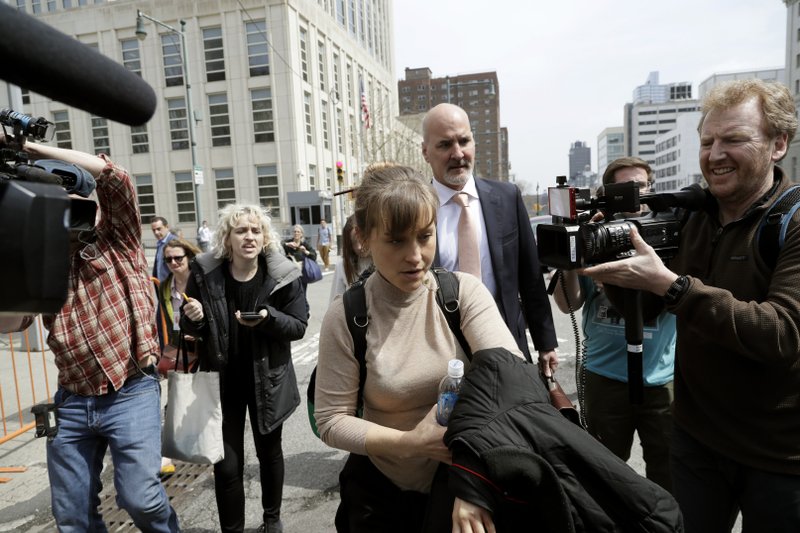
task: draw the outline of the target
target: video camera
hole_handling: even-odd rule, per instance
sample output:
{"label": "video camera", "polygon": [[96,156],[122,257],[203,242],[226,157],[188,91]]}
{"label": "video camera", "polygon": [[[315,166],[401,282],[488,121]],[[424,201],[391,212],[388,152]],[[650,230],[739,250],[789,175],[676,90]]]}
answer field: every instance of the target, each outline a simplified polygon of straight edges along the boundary
{"label": "video camera", "polygon": [[[655,249],[659,256],[666,259],[674,256],[677,251],[682,223],[673,209],[698,210],[705,201],[705,193],[699,185],[694,184],[675,193],[640,194],[637,182],[604,185],[605,195],[594,198],[590,197],[589,190],[566,186],[566,177],[557,176],[557,187],[548,188],[550,213],[553,217],[553,224],[541,224],[537,226],[537,247],[540,261],[547,266],[568,270],[615,260],[630,256],[634,248],[630,237],[632,228],[636,227],[643,240]],[[648,214],[641,216],[631,215],[639,212],[643,202],[652,210]],[[591,222],[592,216],[599,211],[604,214],[604,222]],[[614,214],[623,214],[623,219],[611,220]]]}
{"label": "video camera", "polygon": [[92,231],[94,225],[97,205],[86,198],[95,190],[95,181],[92,175],[79,166],[56,160],[38,160],[32,163],[23,149],[27,140],[46,142],[51,140],[55,131],[54,125],[41,117],[37,118],[3,108],[0,112],[0,125],[5,135],[5,143],[0,149],[0,238],[6,258],[0,265],[0,278],[8,281],[4,285],[0,311],[20,313],[57,312],[62,306],[67,293],[67,275],[69,260],[70,232]]}

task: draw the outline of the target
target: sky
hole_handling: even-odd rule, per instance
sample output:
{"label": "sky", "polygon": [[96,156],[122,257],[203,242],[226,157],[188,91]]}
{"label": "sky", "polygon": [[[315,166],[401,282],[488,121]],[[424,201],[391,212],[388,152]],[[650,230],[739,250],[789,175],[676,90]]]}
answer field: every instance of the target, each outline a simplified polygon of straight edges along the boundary
{"label": "sky", "polygon": [[552,2],[513,0],[394,0],[395,69],[398,80],[405,77],[405,68],[429,67],[434,77],[496,70],[499,79],[500,123],[509,129],[509,159],[516,182],[529,182],[532,194],[538,182],[542,188],[555,185],[555,175],[567,175],[569,146],[577,140],[586,142],[592,149],[592,171],[597,171],[597,136],[605,127],[622,126],[624,104],[631,101],[634,88],[645,83],[650,71],[660,71],[660,83],[692,82],[694,98],[702,81],[714,73],[785,67],[786,5],[780,0],[671,0],[663,3],[650,0],[559,0]]}

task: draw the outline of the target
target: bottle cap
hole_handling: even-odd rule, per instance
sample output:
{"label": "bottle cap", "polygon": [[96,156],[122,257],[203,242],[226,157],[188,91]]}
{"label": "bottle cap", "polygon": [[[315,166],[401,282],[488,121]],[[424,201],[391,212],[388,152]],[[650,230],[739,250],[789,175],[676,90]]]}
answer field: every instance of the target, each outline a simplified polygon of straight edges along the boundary
{"label": "bottle cap", "polygon": [[458,378],[463,377],[464,373],[464,365],[463,361],[456,359],[451,359],[448,364],[448,377]]}

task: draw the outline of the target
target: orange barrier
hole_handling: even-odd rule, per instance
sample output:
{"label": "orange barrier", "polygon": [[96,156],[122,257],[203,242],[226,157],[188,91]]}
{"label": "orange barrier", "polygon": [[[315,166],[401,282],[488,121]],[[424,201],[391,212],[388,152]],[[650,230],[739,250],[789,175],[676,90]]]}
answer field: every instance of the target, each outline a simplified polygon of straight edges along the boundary
{"label": "orange barrier", "polygon": [[[48,357],[52,367],[52,355],[44,346],[45,332],[39,316],[30,328],[20,333],[0,335],[0,341],[7,341],[7,345],[0,343],[0,383],[0,419],[2,419],[2,433],[0,433],[0,445],[34,428],[36,424],[30,410],[36,403],[52,401],[50,374],[53,374],[53,387],[55,387],[56,373],[48,370]],[[32,328],[38,334],[40,353],[32,345],[29,332]],[[21,341],[19,350],[14,348],[16,341]],[[41,364],[36,360],[41,357]]]}

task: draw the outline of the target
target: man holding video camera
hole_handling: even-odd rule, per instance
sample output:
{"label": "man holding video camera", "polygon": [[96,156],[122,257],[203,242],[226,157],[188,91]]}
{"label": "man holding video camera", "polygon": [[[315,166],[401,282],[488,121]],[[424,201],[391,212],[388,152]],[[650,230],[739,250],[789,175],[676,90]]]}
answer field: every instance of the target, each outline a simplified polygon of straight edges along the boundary
{"label": "man holding video camera", "polygon": [[[179,531],[178,520],[158,477],[161,459],[160,387],[155,365],[158,353],[151,285],[141,241],[141,223],[133,185],[130,176],[106,157],[28,142],[23,145],[31,159],[57,159],[83,167],[95,178],[100,214],[93,230],[71,231],[69,285],[66,302],[57,314],[42,316],[49,331],[48,344],[55,357],[59,385],[53,401],[57,410],[57,433],[47,444],[47,460],[53,513],[60,531],[106,531],[98,510],[104,454],[110,447],[118,504],[127,511],[140,531]],[[0,320],[0,327],[6,331],[25,329],[32,321],[32,316]]]}
{"label": "man holding video camera", "polygon": [[[673,377],[675,342],[675,316],[665,311],[644,325],[643,362],[643,391],[641,403],[634,404],[629,400],[628,364],[625,340],[625,325],[620,314],[611,304],[600,283],[596,283],[586,276],[578,276],[574,270],[561,270],[553,294],[555,302],[562,312],[567,313],[583,308],[583,327],[585,335],[585,415],[589,432],[620,458],[627,462],[630,456],[634,433],[638,433],[642,445],[647,477],[667,490],[671,490],[669,467],[669,444],[672,424],[670,411],[673,398]],[[624,157],[614,161],[607,167],[602,179],[604,185],[634,181],[637,185],[641,194],[649,193],[654,180],[651,168],[647,162],[637,157]],[[638,214],[625,213],[627,219]],[[597,214],[595,221],[603,216]]]}
{"label": "man holding video camera", "polygon": [[783,158],[798,126],[794,101],[785,86],[756,79],[727,82],[716,87],[704,98],[700,126],[700,166],[708,186],[706,206],[690,216],[682,230],[678,254],[667,267],[634,230],[632,238],[636,256],[591,267],[579,272],[605,284],[648,291],[656,295],[677,320],[674,420],[671,457],[674,493],[683,511],[687,533],[730,531],[740,510],[745,531],[800,532],[800,303],[800,213],[794,214],[774,266],[763,258],[758,247],[759,229],[764,213],[791,184],[776,163]]}

